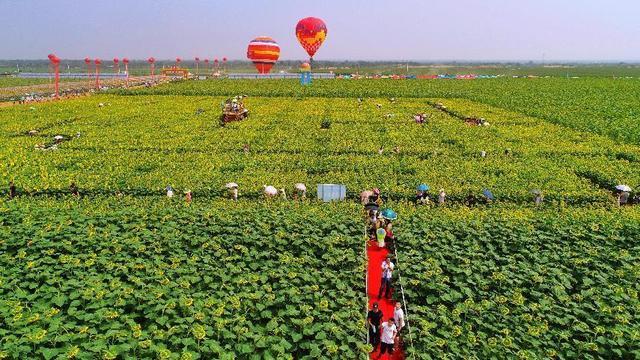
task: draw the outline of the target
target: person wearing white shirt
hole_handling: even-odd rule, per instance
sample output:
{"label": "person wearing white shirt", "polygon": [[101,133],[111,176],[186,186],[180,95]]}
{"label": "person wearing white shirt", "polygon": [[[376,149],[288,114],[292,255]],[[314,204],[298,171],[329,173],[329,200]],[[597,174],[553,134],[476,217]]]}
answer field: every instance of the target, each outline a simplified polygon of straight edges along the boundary
{"label": "person wearing white shirt", "polygon": [[384,354],[388,352],[391,355],[393,352],[394,342],[395,344],[395,338],[397,334],[397,329],[394,323],[394,319],[390,318],[389,320],[381,325],[381,346],[379,355],[378,359]]}
{"label": "person wearing white shirt", "polygon": [[400,332],[405,325],[404,314],[402,307],[402,304],[398,301],[395,306],[394,313],[394,322],[396,325],[398,333],[399,332]]}
{"label": "person wearing white shirt", "polygon": [[440,189],[438,199],[439,205],[444,205],[446,197],[446,193],[445,193],[444,189]]}
{"label": "person wearing white shirt", "polygon": [[391,284],[392,274],[394,269],[394,265],[391,261],[391,257],[389,254],[386,259],[382,263],[382,270],[381,283],[378,295],[378,299],[380,299],[384,290],[386,299],[390,297],[391,288]]}

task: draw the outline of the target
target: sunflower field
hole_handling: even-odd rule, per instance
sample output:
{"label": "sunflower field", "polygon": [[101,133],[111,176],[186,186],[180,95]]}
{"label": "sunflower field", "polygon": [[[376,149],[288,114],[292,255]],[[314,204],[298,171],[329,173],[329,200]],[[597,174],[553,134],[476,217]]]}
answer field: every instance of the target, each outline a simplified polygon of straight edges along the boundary
{"label": "sunflower field", "polygon": [[[396,224],[398,259],[411,334],[404,334],[407,358],[469,358],[630,359],[639,357],[640,214],[635,206],[616,207],[615,185],[640,186],[636,83],[628,79],[497,79],[472,81],[320,80],[303,89],[291,81],[182,81],[146,89],[119,90],[70,100],[0,107],[0,359],[147,359],[367,359],[370,348],[366,345],[365,240],[363,214],[357,200],[362,190],[379,187],[385,200],[400,216]],[[243,93],[250,118],[221,126],[219,121],[223,100]],[[429,184],[433,196],[441,188],[448,194],[443,206],[416,206],[411,203],[417,184]],[[315,200],[316,184],[346,184],[347,201],[327,204]],[[467,206],[469,197],[479,198],[485,188],[495,194],[495,202]],[[264,199],[264,184],[284,190],[289,198]],[[295,183],[307,184],[306,200],[291,199]],[[227,182],[239,184],[239,201],[228,199]],[[535,189],[544,195],[543,205],[533,205]],[[414,120],[417,112],[427,115],[423,125]],[[484,125],[468,124],[466,118],[483,119]],[[165,196],[166,186],[175,188],[175,198]],[[10,198],[8,183],[15,184],[16,197]],[[194,196],[190,203],[183,198],[188,189]],[[71,195],[70,184],[78,187],[79,196]]]}
{"label": "sunflower field", "polygon": [[362,319],[364,283],[361,232],[357,209],[353,205],[306,208],[299,212],[294,206],[282,203],[253,207],[222,202],[185,208],[179,200],[156,203],[125,199],[102,198],[75,204],[65,201],[48,203],[19,201],[0,207],[1,252],[0,289],[0,353],[3,358],[104,358],[219,359],[252,358],[292,359],[342,356],[357,358],[367,354],[362,341],[365,331]]}

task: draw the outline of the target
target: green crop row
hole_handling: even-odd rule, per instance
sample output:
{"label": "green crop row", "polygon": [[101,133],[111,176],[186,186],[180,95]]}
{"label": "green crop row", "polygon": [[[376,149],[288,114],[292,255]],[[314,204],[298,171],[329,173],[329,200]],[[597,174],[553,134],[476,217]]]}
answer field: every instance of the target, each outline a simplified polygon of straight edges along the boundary
{"label": "green crop row", "polygon": [[636,358],[640,356],[640,247],[637,240],[640,229],[640,215],[636,210],[614,211],[581,210],[542,212],[506,208],[489,211],[472,211],[462,208],[444,212],[420,211],[407,207],[400,210],[401,219],[394,229],[398,237],[399,269],[403,277],[413,342],[409,350],[419,359],[435,359],[446,353],[468,358],[585,359]]}
{"label": "green crop row", "polygon": [[316,80],[311,87],[300,87],[296,80],[231,80],[189,81],[147,89],[140,89],[118,92],[126,94],[189,95],[214,95],[221,96],[238,93],[259,96],[294,97],[363,97],[464,98],[518,112],[576,129],[590,131],[608,136],[614,139],[634,143],[640,143],[640,128],[638,124],[640,83],[638,79],[586,78],[574,79],[551,78],[529,79],[519,79],[504,78],[465,81],[429,80]]}
{"label": "green crop row", "polygon": [[365,358],[363,313],[365,304],[363,243],[358,209],[348,205],[299,208],[281,203],[260,206],[217,203],[186,206],[180,201],[148,201],[106,198],[83,202],[25,200],[0,203],[0,358],[93,358],[230,359],[276,359],[335,358],[337,353],[347,358]]}
{"label": "green crop row", "polygon": [[[638,147],[631,145],[622,146],[605,137],[566,129],[532,118],[465,100],[444,100],[445,104],[461,113],[485,117],[491,125],[474,127],[430,107],[426,100],[404,99],[392,103],[385,99],[365,99],[360,105],[353,99],[307,98],[303,100],[272,98],[251,98],[246,101],[252,113],[248,120],[220,127],[217,120],[221,98],[188,97],[100,96],[32,107],[20,106],[1,110],[0,131],[5,147],[0,153],[0,173],[5,184],[12,179],[23,193],[37,194],[63,194],[71,182],[76,182],[86,195],[121,192],[132,195],[161,195],[167,184],[182,190],[191,189],[196,197],[224,196],[224,183],[233,181],[240,184],[240,196],[258,197],[264,184],[290,189],[297,182],[307,183],[312,190],[317,183],[345,183],[351,195],[377,185],[391,198],[410,198],[417,183],[427,182],[435,190],[443,187],[452,200],[460,201],[470,193],[478,195],[484,187],[491,189],[500,201],[531,202],[531,189],[542,189],[547,200],[574,203],[609,203],[612,186],[622,181],[633,187],[640,185],[640,178],[631,168],[640,155]],[[69,140],[59,144],[57,150],[35,149],[38,144],[51,145],[55,135],[63,135]],[[415,112],[426,112],[430,116],[426,125],[417,125],[411,117]],[[587,171],[601,175],[606,181],[594,181]],[[324,119],[331,121],[330,129],[320,129]],[[35,136],[28,136],[29,130],[39,130]],[[250,146],[249,154],[242,151],[245,144]]]}

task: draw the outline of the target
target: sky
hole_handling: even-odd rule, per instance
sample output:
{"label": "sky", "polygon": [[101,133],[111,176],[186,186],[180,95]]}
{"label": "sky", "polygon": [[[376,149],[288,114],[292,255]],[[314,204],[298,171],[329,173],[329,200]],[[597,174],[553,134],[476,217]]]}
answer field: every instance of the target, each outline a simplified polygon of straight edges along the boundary
{"label": "sky", "polygon": [[231,59],[246,59],[246,46],[253,37],[264,35],[273,37],[281,46],[281,60],[303,60],[308,56],[297,42],[294,29],[298,20],[308,16],[320,17],[326,22],[328,29],[327,39],[314,58],[318,60],[443,60],[476,61],[508,60],[519,61],[563,60],[586,61],[640,61],[640,0],[448,0],[442,1],[420,0],[158,0],[112,0],[108,1],[76,0],[0,0],[0,59],[44,59],[52,52],[64,59],[127,57],[131,59],[143,59],[153,56],[158,59],[227,57]]}

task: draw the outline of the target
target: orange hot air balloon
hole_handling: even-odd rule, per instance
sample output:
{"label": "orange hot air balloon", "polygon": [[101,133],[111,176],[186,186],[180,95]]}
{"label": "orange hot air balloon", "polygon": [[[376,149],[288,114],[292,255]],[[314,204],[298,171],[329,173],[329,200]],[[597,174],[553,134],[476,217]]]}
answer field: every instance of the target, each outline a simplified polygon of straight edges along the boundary
{"label": "orange hot air balloon", "polygon": [[323,20],[313,17],[308,17],[298,21],[296,28],[296,35],[300,43],[310,56],[312,58],[325,40],[327,33],[327,27]]}
{"label": "orange hot air balloon", "polygon": [[254,64],[259,73],[264,74],[269,73],[272,67],[277,61],[279,59],[280,51],[279,45],[271,37],[262,36],[254,39],[249,43],[247,51],[247,56]]}

